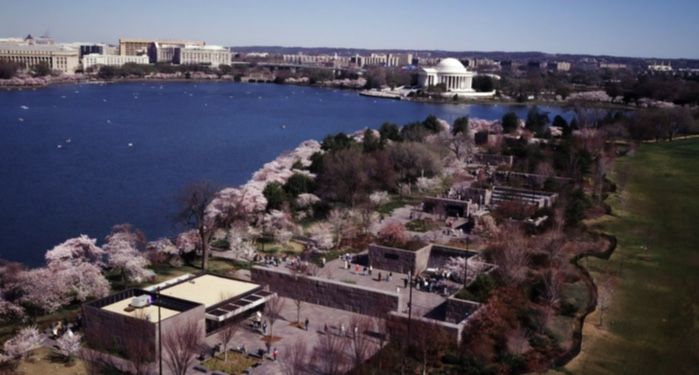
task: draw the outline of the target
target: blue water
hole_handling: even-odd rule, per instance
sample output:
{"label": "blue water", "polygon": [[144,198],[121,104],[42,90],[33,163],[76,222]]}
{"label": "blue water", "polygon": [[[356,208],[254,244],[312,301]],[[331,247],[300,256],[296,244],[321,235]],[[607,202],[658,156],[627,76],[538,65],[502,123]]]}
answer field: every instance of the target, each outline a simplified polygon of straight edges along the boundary
{"label": "blue water", "polygon": [[[514,110],[521,116],[526,115],[526,107],[479,105],[442,105],[372,99],[358,96],[356,92],[264,84],[216,83],[125,83],[108,85],[70,85],[31,90],[0,92],[0,257],[33,265],[41,265],[45,251],[66,239],[83,233],[102,240],[114,224],[128,222],[143,230],[150,239],[177,233],[172,221],[176,193],[189,182],[207,180],[222,186],[238,185],[247,181],[255,170],[284,151],[292,149],[302,141],[341,131],[350,132],[366,127],[378,127],[384,120],[401,124],[423,119],[430,113],[450,121],[462,115],[491,119],[499,118],[507,111]],[[558,113],[557,109],[543,108]]]}

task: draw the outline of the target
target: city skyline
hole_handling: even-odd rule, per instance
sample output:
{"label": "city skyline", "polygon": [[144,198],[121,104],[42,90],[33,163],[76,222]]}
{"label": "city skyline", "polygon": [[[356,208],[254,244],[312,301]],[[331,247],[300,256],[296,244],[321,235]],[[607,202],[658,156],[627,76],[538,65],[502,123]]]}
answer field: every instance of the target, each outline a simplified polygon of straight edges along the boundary
{"label": "city skyline", "polygon": [[[96,14],[94,3],[81,0],[66,4],[56,4],[46,1],[12,2],[0,16],[0,36],[6,37],[48,33],[60,42],[81,41],[116,43],[120,37],[173,38],[200,40],[227,46],[270,46],[465,51],[538,51],[547,53],[604,55],[655,58],[699,58],[699,46],[686,43],[687,36],[699,35],[699,27],[691,18],[699,9],[699,4],[685,0],[642,5],[626,0],[608,4],[597,0],[582,3],[538,1],[521,4],[512,0],[490,4],[447,1],[431,4],[416,1],[404,2],[391,1],[376,3],[361,0],[348,7],[316,1],[306,1],[298,4],[275,1],[251,4],[236,2],[209,2],[210,6],[191,7],[184,1],[154,1],[145,3],[128,0],[116,5],[102,5]],[[108,12],[110,17],[99,17]]]}

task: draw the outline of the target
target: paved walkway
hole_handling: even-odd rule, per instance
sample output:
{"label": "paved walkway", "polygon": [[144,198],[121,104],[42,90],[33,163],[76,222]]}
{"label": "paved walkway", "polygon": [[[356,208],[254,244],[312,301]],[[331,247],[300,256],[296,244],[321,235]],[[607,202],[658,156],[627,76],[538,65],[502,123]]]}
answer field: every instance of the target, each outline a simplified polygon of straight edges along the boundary
{"label": "paved walkway", "polygon": [[[282,338],[271,346],[279,351],[279,358],[277,362],[267,359],[262,360],[262,365],[252,370],[251,374],[269,374],[274,375],[283,373],[280,362],[288,352],[290,347],[298,341],[305,343],[310,355],[318,344],[320,337],[325,334],[324,330],[327,324],[329,334],[340,335],[340,325],[345,327],[346,332],[347,346],[345,351],[347,361],[351,363],[352,351],[349,335],[350,321],[354,318],[367,317],[342,310],[306,303],[301,304],[301,321],[309,320],[309,327],[308,331],[298,328],[294,323],[297,318],[297,309],[293,300],[283,297],[284,305],[281,315],[283,317],[275,322],[272,332],[273,336],[278,336]],[[255,352],[259,349],[265,349],[265,345],[262,339],[262,335],[257,331],[253,331],[246,320],[242,325],[231,342],[230,347],[235,348],[242,344],[248,352]],[[379,349],[380,343],[374,332],[370,332],[367,336],[371,342],[370,357]],[[216,333],[206,339],[206,343],[212,347],[221,341]]]}
{"label": "paved walkway", "polygon": [[[364,266],[359,266],[359,274],[356,270],[357,265],[352,264],[350,270],[344,269],[344,264],[340,259],[336,259],[327,263],[321,271],[320,275],[329,279],[392,292],[397,292],[401,294],[401,305],[398,311],[407,313],[407,304],[409,300],[409,288],[405,288],[405,281],[408,277],[407,274],[397,273],[393,273],[390,281],[386,281],[389,271],[374,269],[371,276],[362,272]],[[417,315],[423,315],[445,301],[445,297],[435,293],[420,291],[414,288],[413,291],[413,304],[414,308],[413,313]],[[382,276],[382,281],[378,281],[378,276],[379,272]]]}

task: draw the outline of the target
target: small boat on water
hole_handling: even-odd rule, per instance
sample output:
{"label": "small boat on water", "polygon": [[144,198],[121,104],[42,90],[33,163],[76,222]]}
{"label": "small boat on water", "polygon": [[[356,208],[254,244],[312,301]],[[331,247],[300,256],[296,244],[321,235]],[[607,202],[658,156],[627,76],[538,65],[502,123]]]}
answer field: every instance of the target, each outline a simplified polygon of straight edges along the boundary
{"label": "small boat on water", "polygon": [[58,146],[57,144],[57,149],[62,149],[63,147],[62,143],[61,145],[60,143]]}
{"label": "small boat on water", "polygon": [[284,124],[282,124],[281,127],[282,129],[286,129],[287,126]]}
{"label": "small boat on water", "polygon": [[24,110],[30,109],[29,108],[29,107],[25,105],[20,106],[20,108]]}
{"label": "small boat on water", "polygon": [[24,119],[20,117],[19,119],[18,117],[18,121],[20,122],[24,122]]}
{"label": "small boat on water", "polygon": [[128,143],[128,147],[133,147],[133,143],[129,142],[131,143]]}
{"label": "small boat on water", "polygon": [[73,141],[72,140],[71,138],[67,138],[66,140],[65,138],[65,143],[69,144]]}

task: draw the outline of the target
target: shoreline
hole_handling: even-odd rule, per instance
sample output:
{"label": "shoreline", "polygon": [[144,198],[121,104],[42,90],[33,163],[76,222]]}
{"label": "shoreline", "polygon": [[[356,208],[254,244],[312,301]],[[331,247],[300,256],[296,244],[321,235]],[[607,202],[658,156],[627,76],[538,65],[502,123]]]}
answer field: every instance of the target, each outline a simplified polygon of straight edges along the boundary
{"label": "shoreline", "polygon": [[514,100],[504,100],[492,98],[477,98],[453,100],[448,98],[420,97],[391,97],[368,95],[362,95],[363,88],[349,87],[342,85],[331,85],[300,83],[288,83],[237,81],[231,78],[183,78],[179,77],[167,78],[162,77],[152,78],[140,78],[123,78],[111,80],[103,80],[90,78],[73,80],[62,80],[50,81],[42,84],[4,85],[0,83],[0,90],[9,91],[22,91],[30,89],[34,90],[51,87],[51,86],[93,84],[98,85],[128,83],[142,83],[146,82],[157,83],[181,82],[213,83],[258,84],[287,85],[325,89],[355,91],[358,95],[376,99],[399,101],[408,101],[418,103],[445,105],[467,105],[471,104],[482,105],[498,105],[527,107],[532,106],[555,106],[563,108],[575,105],[580,105],[585,108],[592,108],[626,110],[634,110],[638,107],[613,103],[583,101],[581,102],[543,100],[539,99],[522,102]]}

